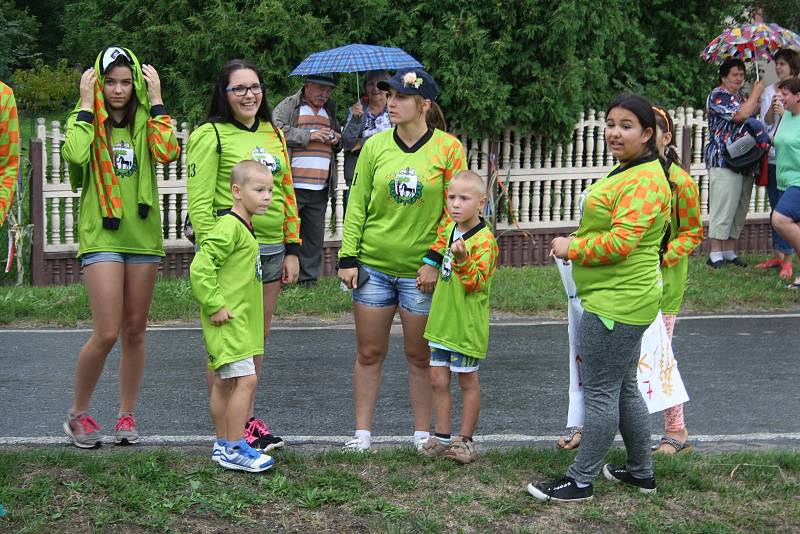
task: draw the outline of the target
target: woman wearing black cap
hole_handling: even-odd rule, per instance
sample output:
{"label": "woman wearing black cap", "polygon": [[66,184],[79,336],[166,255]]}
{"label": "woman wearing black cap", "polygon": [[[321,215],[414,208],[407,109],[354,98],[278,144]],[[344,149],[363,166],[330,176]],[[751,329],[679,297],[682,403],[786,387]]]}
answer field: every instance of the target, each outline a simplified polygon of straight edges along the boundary
{"label": "woman wearing black cap", "polygon": [[439,130],[429,129],[425,116],[438,94],[438,86],[428,72],[418,69],[399,72],[390,79],[379,83],[378,87],[389,92],[388,107],[390,118],[395,127],[372,136],[363,145],[355,171],[343,230],[342,245],[339,254],[339,277],[347,287],[353,289],[352,296],[357,338],[357,355],[353,380],[356,420],[355,437],[344,445],[347,450],[364,451],[370,448],[372,419],[379,391],[382,366],[388,351],[390,327],[399,305],[403,329],[405,353],[409,364],[409,390],[415,421],[414,443],[418,447],[428,438],[432,406],[429,372],[430,351],[423,334],[442,255],[430,249],[437,236],[437,230],[450,221],[445,208],[448,183],[453,175],[467,168],[464,149],[458,139]]}

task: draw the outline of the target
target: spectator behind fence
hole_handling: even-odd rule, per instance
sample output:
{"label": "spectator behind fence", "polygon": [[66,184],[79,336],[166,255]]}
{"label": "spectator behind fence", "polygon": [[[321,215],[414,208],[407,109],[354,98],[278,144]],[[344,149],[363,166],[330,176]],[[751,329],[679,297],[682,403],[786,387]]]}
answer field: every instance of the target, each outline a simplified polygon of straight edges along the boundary
{"label": "spectator behind fence", "polygon": [[[778,78],[777,82],[766,87],[760,99],[760,118],[770,127],[769,132],[773,137],[777,131],[783,109],[778,88],[778,84],[782,81],[797,76],[800,71],[800,54],[793,50],[787,49],[781,49],[774,56],[776,73]],[[793,271],[793,249],[773,227],[772,235],[773,245],[773,257],[755,266],[759,269],[780,268],[779,277],[786,279],[791,279]],[[782,192],[777,188],[776,173],[776,154],[774,146],[770,150],[768,160],[768,180],[766,188],[771,209],[774,210],[779,201]]]}
{"label": "spectator behind fence", "polygon": [[344,207],[346,208],[349,192],[358,156],[365,141],[373,135],[387,129],[391,128],[392,124],[388,113],[386,92],[378,88],[378,83],[389,78],[389,74],[384,70],[367,71],[365,76],[364,91],[364,96],[350,108],[342,133],[341,144],[344,151],[344,178],[348,189],[344,194]]}
{"label": "spectator behind fence", "polygon": [[[796,250],[800,250],[800,200],[800,78],[789,78],[779,83],[780,96],[784,109],[774,141],[776,149],[777,187],[782,193],[772,215],[772,224],[776,231]],[[793,289],[800,289],[800,276],[786,287]]]}
{"label": "spectator behind fence", "polygon": [[273,123],[283,130],[290,153],[292,173],[301,225],[300,269],[299,282],[305,285],[313,285],[320,275],[324,242],[325,216],[329,195],[336,187],[337,172],[336,153],[340,150],[341,131],[336,115],[336,103],[329,97],[336,86],[334,73],[306,75],[303,88],[279,103],[273,112]]}
{"label": "spectator behind fence", "polygon": [[100,445],[99,424],[86,412],[107,357],[119,337],[121,348],[119,383],[120,404],[115,427],[115,441],[121,445],[139,442],[139,432],[133,414],[145,365],[145,330],[159,265],[164,254],[163,233],[155,166],[177,160],[180,150],[170,119],[163,104],[158,73],[152,65],[142,65],[130,50],[112,45],[98,55],[93,68],[87,69],[81,77],[79,101],[68,117],[62,154],[69,166],[69,177],[74,192],[80,187],[79,245],[78,256],[82,269],[92,315],[92,335],[81,350],[76,364],[73,402],[62,428],[78,448],[94,448]]}
{"label": "spectator behind fence", "polygon": [[13,90],[0,80],[0,225],[3,224],[12,205],[17,181],[17,176],[19,165],[19,130],[17,110]]}
{"label": "spectator behind fence", "polygon": [[724,159],[725,144],[733,140],[740,125],[757,111],[759,99],[764,89],[763,81],[755,82],[750,96],[746,99],[741,90],[745,80],[745,65],[740,59],[728,59],[719,68],[719,86],[712,90],[707,99],[708,128],[709,138],[705,150],[705,163],[709,173],[709,237],[711,244],[711,250],[707,265],[715,269],[723,267],[729,263],[743,268],[747,264],[735,254],[736,242],[744,225],[749,205],[756,169],[735,170],[728,167]]}
{"label": "spectator behind fence", "polygon": [[[623,94],[613,99],[606,112],[605,138],[610,150],[619,162],[605,178],[590,186],[583,192],[580,225],[574,237],[557,237],[552,242],[552,255],[572,262],[574,280],[584,308],[579,327],[579,339],[585,407],[583,436],[578,453],[565,476],[553,482],[528,485],[528,492],[540,501],[579,501],[592,498],[594,480],[602,470],[606,479],[631,485],[646,493],[656,492],[650,447],[650,420],[645,402],[638,388],[637,375],[642,335],[657,316],[662,295],[659,253],[670,218],[671,193],[655,140],[656,121],[653,109],[646,99],[637,95]],[[619,428],[627,453],[627,465],[602,464]]]}
{"label": "spectator behind fence", "polygon": [[[281,132],[272,122],[263,76],[255,64],[241,59],[234,59],[223,65],[214,86],[207,120],[191,134],[187,145],[188,207],[198,248],[213,228],[217,219],[229,211],[233,203],[230,181],[232,168],[244,159],[254,160],[269,168],[275,180],[271,204],[266,214],[254,215],[252,221],[261,256],[264,329],[263,336],[266,344],[270,334],[271,322],[282,286],[296,282],[298,277],[300,245],[298,214],[287,148]],[[284,439],[272,433],[263,418],[254,413],[255,393],[251,401],[245,437],[249,445],[258,450],[270,450],[284,446]],[[255,355],[254,360],[257,379],[262,375],[263,355]],[[214,377],[213,370],[209,368],[206,377],[210,395]]]}
{"label": "spectator behind fence", "polygon": [[431,130],[426,123],[426,114],[439,89],[432,77],[421,69],[400,72],[388,80],[380,82],[380,88],[389,91],[388,108],[395,127],[373,136],[365,143],[358,161],[342,236],[342,246],[339,252],[339,277],[352,292],[353,310],[356,328],[357,352],[353,378],[353,395],[355,403],[355,435],[345,445],[345,450],[364,451],[371,447],[371,426],[380,386],[382,367],[388,352],[391,324],[399,306],[403,328],[404,348],[409,367],[409,392],[414,418],[414,444],[419,448],[429,437],[432,403],[431,385],[429,372],[430,350],[423,335],[443,255],[432,248],[439,231],[450,223],[445,203],[451,177],[466,168],[465,152],[459,140],[439,130]]}

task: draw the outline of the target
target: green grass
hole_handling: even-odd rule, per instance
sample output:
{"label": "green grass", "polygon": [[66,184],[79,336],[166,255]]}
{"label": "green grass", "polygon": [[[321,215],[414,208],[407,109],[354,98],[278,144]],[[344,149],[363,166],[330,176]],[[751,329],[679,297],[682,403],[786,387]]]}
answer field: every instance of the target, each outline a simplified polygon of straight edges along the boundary
{"label": "green grass", "polygon": [[[800,452],[715,453],[656,459],[655,468],[659,486],[656,496],[643,496],[634,490],[597,480],[594,500],[574,507],[537,503],[525,492],[526,483],[561,476],[571,461],[574,454],[529,448],[489,451],[468,467],[444,460],[426,461],[409,448],[398,448],[361,456],[332,452],[304,456],[290,451],[279,453],[274,469],[260,475],[224,471],[205,457],[158,449],[87,452],[50,448],[27,452],[0,451],[0,501],[9,515],[0,522],[0,529],[18,532],[62,531],[209,532],[241,528],[255,531],[374,532],[537,532],[554,529],[572,532],[788,532],[800,525]],[[391,475],[418,483],[399,487],[391,482]],[[621,462],[624,452],[613,450],[608,461]]]}
{"label": "green grass", "polygon": [[[778,278],[774,270],[768,272],[734,267],[714,271],[704,265],[705,258],[698,257],[690,259],[690,276],[683,313],[730,313],[770,311],[800,311],[800,291],[785,290],[786,282]],[[0,325],[50,324],[72,326],[91,319],[84,285],[74,284],[66,286],[38,287],[22,287],[0,286]],[[498,269],[494,279],[491,299],[494,315],[511,314],[527,316],[564,317],[566,308],[565,296],[556,270],[553,266]],[[323,278],[314,288],[288,287],[280,294],[276,316],[283,318],[310,316],[333,320],[350,311],[349,294],[341,291],[336,278]],[[196,321],[199,312],[187,278],[163,278],[158,281],[150,314],[151,322]],[[752,266],[764,256],[744,256]]]}

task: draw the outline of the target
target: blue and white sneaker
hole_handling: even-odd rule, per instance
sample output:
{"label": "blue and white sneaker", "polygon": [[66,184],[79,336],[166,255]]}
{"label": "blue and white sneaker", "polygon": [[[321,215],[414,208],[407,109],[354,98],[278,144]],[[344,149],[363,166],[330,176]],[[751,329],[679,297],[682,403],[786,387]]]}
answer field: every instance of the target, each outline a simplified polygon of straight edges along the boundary
{"label": "blue and white sneaker", "polygon": [[250,447],[244,439],[233,442],[228,442],[222,451],[219,461],[219,465],[228,469],[235,470],[240,470],[250,472],[261,472],[270,468],[274,463],[274,459],[268,455],[262,453]]}
{"label": "blue and white sneaker", "polygon": [[226,441],[222,439],[217,439],[214,443],[212,449],[211,460],[215,463],[219,463],[219,461],[225,448]]}

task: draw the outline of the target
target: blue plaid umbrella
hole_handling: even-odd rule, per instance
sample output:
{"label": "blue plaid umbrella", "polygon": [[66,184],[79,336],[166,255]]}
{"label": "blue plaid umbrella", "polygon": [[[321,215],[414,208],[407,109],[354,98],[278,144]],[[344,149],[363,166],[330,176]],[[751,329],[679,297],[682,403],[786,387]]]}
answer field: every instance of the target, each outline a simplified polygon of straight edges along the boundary
{"label": "blue plaid umbrella", "polygon": [[405,68],[423,68],[422,64],[400,48],[395,48],[361,44],[352,44],[312,54],[305,59],[291,72],[290,76],[306,75],[337,72],[356,72],[357,90],[360,98],[360,87],[358,81],[358,72],[373,70],[395,70]]}
{"label": "blue plaid umbrella", "polygon": [[363,44],[351,44],[340,47],[312,54],[303,61],[291,72],[291,76],[315,74],[334,72],[354,72],[408,68],[423,68],[422,64],[401,49]]}

